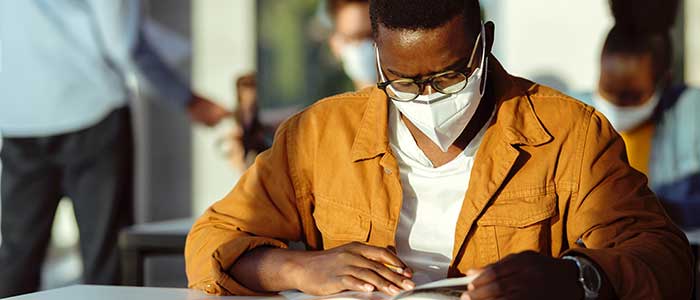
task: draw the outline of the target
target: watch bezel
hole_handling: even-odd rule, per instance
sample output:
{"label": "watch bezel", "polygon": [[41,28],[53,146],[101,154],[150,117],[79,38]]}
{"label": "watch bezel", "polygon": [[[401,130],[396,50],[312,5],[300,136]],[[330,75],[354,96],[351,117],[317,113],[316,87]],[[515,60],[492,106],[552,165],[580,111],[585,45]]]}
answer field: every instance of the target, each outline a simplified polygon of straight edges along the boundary
{"label": "watch bezel", "polygon": [[[566,256],[562,258],[573,261],[574,261],[577,267],[579,272],[579,276],[578,281],[580,282],[583,289],[584,290],[585,300],[594,300],[598,298],[599,294],[602,284],[602,279],[600,273],[595,265],[589,260],[585,258],[577,256]],[[586,278],[586,270],[591,270],[594,278]]]}

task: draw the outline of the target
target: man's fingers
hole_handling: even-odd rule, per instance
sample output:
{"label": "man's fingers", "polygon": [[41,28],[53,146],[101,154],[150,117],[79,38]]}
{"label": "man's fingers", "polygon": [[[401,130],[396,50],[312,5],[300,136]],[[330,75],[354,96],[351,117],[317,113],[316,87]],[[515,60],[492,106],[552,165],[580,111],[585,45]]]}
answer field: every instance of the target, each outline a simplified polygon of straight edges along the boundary
{"label": "man's fingers", "polygon": [[517,272],[517,268],[513,268],[508,262],[501,262],[489,266],[484,269],[477,278],[474,279],[469,285],[469,289],[477,288],[491,283],[497,280],[504,278],[513,274]]}
{"label": "man's fingers", "polygon": [[412,273],[410,269],[392,252],[385,248],[383,248],[356,243],[351,244],[348,250],[354,253],[358,254],[367,258],[381,263],[385,263],[395,267],[401,268],[402,274],[408,273]]}
{"label": "man's fingers", "polygon": [[486,285],[478,287],[472,290],[465,292],[470,300],[488,300],[506,296],[506,286],[500,280],[496,280]]}
{"label": "man's fingers", "polygon": [[350,275],[360,280],[371,284],[379,290],[386,293],[390,295],[396,295],[402,291],[395,285],[373,271],[369,269],[365,268],[352,266],[348,266],[346,270],[346,275]]}
{"label": "man's fingers", "polygon": [[345,275],[340,277],[340,282],[342,286],[341,290],[347,290],[365,292],[370,292],[374,291],[375,287],[371,284],[364,281],[358,279],[350,275]]}
{"label": "man's fingers", "polygon": [[397,286],[405,290],[409,290],[415,288],[415,283],[406,277],[393,271],[381,263],[374,261],[368,259],[363,257],[358,257],[360,261],[356,261],[356,266],[365,268],[370,269],[384,278],[388,280]]}
{"label": "man's fingers", "polygon": [[[474,299],[470,297],[467,292],[465,292],[461,295],[460,300],[472,300]],[[508,296],[504,296],[502,297],[492,298],[488,300],[507,300],[509,299]]]}

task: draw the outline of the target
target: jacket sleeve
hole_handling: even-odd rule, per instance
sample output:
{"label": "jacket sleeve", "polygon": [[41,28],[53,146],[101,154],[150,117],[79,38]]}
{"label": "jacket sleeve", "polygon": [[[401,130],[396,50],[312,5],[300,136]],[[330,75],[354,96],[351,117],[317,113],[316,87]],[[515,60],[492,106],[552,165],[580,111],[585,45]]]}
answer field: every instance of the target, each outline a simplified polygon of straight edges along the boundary
{"label": "jacket sleeve", "polygon": [[244,174],[231,192],[224,198],[211,206],[195,223],[187,238],[185,253],[187,275],[190,287],[217,295],[256,295],[257,293],[241,285],[229,273],[230,268],[242,254],[254,248],[263,246],[287,248],[286,241],[299,241],[302,237],[302,227],[297,206],[298,193],[292,178],[294,176],[289,159],[294,143],[290,141],[290,123],[294,123],[294,117],[278,128],[272,148],[260,154],[251,168]]}
{"label": "jacket sleeve", "polygon": [[567,233],[570,244],[578,246],[563,255],[574,253],[587,256],[595,262],[608,279],[619,299],[690,299],[693,279],[692,254],[686,237],[669,219],[655,195],[648,189],[646,177],[628,165],[624,142],[603,116],[597,112],[592,112],[580,149],[581,161],[578,192],[570,203]]}

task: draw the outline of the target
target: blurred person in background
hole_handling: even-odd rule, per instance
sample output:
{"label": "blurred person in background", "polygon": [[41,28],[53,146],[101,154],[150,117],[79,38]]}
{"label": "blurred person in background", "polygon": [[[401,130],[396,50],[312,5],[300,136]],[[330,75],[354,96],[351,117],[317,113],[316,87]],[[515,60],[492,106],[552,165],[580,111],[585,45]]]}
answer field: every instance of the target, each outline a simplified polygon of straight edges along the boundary
{"label": "blurred person in background", "polygon": [[672,70],[673,52],[670,32],[676,18],[679,0],[613,0],[611,6],[616,23],[607,36],[602,52],[598,91],[594,95],[592,104],[606,116],[625,141],[629,161],[632,166],[648,176],[650,186],[657,194],[673,219],[680,225],[686,227],[700,227],[700,117],[700,89],[682,85],[673,85]]}
{"label": "blurred person in background", "polygon": [[346,74],[352,81],[357,90],[375,85],[377,77],[376,67],[369,11],[369,0],[326,0],[328,13],[332,24],[332,32],[329,38],[329,46],[334,56],[341,61],[344,70]]}
{"label": "blurred person in background", "polygon": [[193,93],[185,82],[166,66],[144,38],[141,4],[138,0],[101,1],[85,0],[0,0],[0,38],[4,57],[0,78],[0,129],[3,137],[1,187],[2,207],[0,257],[0,298],[37,290],[40,280],[40,269],[48,246],[53,218],[60,199],[67,195],[73,202],[80,235],[80,251],[83,262],[83,282],[90,284],[116,284],[120,282],[117,236],[119,229],[132,223],[132,133],[128,104],[130,97],[126,78],[136,73],[142,75],[159,93],[162,98],[186,110],[195,121],[211,126],[230,113],[213,102]]}

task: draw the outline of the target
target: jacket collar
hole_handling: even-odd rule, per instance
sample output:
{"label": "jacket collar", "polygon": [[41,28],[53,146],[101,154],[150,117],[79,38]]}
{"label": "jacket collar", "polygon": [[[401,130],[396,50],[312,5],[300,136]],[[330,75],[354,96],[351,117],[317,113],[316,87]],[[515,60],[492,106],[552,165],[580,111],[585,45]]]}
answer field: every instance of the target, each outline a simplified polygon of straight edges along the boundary
{"label": "jacket collar", "polygon": [[507,73],[501,65],[495,58],[491,57],[490,62],[492,67],[490,74],[493,79],[494,94],[497,100],[497,110],[494,122],[501,132],[504,140],[511,145],[521,145],[538,146],[549,142],[553,139],[541,122],[532,103],[531,97],[537,92],[536,85],[532,82],[515,77]]}
{"label": "jacket collar", "polygon": [[[501,65],[494,57],[490,56],[490,66],[487,78],[493,86],[494,93],[497,103],[497,112],[493,121],[495,126],[501,132],[500,136],[508,143],[512,145],[525,145],[538,146],[549,142],[552,138],[540,121],[534,109],[530,97],[533,92],[532,88],[533,84],[527,81],[513,77],[505,71]],[[375,86],[370,92],[370,96],[351,149],[351,156],[354,162],[371,159],[389,152],[388,130],[388,99],[385,93]]]}
{"label": "jacket collar", "polygon": [[372,87],[367,104],[351,149],[351,156],[354,162],[373,158],[386,153],[389,147],[388,130],[388,99],[385,93],[377,87]]}

